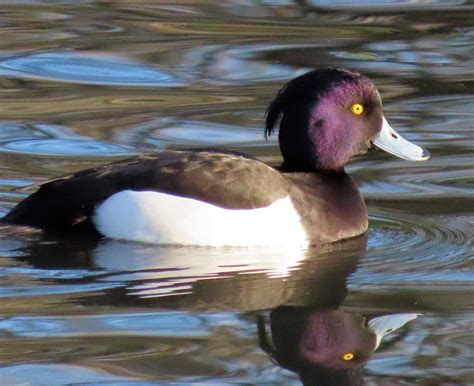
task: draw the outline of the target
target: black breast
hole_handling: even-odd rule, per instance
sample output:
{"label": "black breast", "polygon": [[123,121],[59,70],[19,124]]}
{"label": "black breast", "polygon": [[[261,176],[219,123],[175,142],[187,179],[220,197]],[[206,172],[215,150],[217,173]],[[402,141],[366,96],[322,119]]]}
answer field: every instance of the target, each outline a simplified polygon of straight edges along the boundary
{"label": "black breast", "polygon": [[308,236],[314,244],[323,244],[357,236],[366,232],[368,225],[366,206],[363,197],[352,179],[344,172],[338,173],[284,173],[290,181],[290,195],[295,208],[301,216],[302,222]]}

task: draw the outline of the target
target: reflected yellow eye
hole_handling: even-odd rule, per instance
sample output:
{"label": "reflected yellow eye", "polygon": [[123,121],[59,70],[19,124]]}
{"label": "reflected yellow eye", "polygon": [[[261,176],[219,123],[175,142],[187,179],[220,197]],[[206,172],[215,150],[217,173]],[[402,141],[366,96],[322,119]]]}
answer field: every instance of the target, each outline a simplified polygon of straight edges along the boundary
{"label": "reflected yellow eye", "polygon": [[351,110],[353,114],[358,115],[362,114],[364,110],[363,106],[361,104],[357,103],[351,106]]}
{"label": "reflected yellow eye", "polygon": [[354,354],[352,353],[347,353],[343,355],[342,358],[343,360],[348,361],[352,360],[354,358]]}

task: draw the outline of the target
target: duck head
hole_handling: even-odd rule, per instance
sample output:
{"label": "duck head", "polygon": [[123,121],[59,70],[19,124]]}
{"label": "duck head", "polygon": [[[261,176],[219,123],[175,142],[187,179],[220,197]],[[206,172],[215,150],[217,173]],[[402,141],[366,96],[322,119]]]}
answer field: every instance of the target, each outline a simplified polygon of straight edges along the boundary
{"label": "duck head", "polygon": [[312,71],[294,79],[284,86],[271,103],[267,111],[265,135],[271,135],[277,122],[281,117],[279,136],[280,147],[284,160],[283,169],[295,171],[311,171],[315,170],[340,171],[353,156],[367,152],[372,147],[381,149],[402,158],[413,161],[424,161],[430,158],[429,152],[406,140],[392,129],[383,115],[381,98],[374,84],[366,77],[358,73],[341,69],[328,68]]}

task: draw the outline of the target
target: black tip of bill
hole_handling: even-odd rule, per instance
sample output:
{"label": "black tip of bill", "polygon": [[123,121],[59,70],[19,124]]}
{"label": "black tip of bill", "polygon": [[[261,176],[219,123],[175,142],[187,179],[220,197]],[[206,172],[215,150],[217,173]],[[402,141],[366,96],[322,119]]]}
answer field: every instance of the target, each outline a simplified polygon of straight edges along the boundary
{"label": "black tip of bill", "polygon": [[423,160],[427,160],[431,159],[431,155],[429,151],[425,149],[423,149],[422,156]]}

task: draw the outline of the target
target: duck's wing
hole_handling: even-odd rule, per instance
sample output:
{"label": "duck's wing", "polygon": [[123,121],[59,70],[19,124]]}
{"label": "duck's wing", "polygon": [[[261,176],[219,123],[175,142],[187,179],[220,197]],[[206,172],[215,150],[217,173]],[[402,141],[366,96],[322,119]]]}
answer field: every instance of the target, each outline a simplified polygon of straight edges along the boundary
{"label": "duck's wing", "polygon": [[32,192],[38,189],[44,185],[59,181],[65,180],[70,178],[93,173],[102,170],[113,168],[114,166],[127,165],[134,162],[144,156],[142,155],[140,156],[135,156],[101,165],[96,166],[91,168],[84,169],[77,172],[69,173],[56,177],[46,180],[42,180],[35,182],[22,186],[15,186],[11,188],[11,191],[16,193],[19,192]]}
{"label": "duck's wing", "polygon": [[278,171],[259,161],[237,153],[222,153],[207,151],[165,151],[159,154],[142,156],[80,171],[75,174],[41,184],[38,190],[18,204],[13,210],[4,217],[3,222],[39,227],[50,231],[69,232],[82,229],[89,230],[94,228],[91,221],[96,206],[112,195],[124,190],[147,191],[155,191],[199,200],[228,209],[250,209],[268,206],[276,200],[288,195],[288,181]]}

